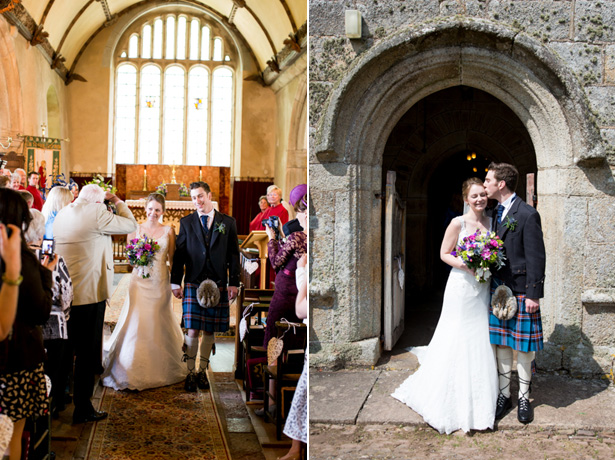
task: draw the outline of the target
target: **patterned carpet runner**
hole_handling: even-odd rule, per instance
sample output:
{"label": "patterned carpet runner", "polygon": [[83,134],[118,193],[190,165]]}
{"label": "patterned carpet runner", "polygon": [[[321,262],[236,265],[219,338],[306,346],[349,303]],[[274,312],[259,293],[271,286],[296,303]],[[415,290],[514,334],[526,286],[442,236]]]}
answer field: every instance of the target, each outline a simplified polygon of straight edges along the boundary
{"label": "patterned carpet runner", "polygon": [[223,434],[215,404],[209,391],[199,391],[191,394],[184,391],[183,382],[175,385],[140,392],[120,391],[105,388],[100,409],[109,412],[109,417],[94,426],[86,458],[90,460],[145,460],[158,459],[173,460],[177,459],[230,460],[229,450]]}

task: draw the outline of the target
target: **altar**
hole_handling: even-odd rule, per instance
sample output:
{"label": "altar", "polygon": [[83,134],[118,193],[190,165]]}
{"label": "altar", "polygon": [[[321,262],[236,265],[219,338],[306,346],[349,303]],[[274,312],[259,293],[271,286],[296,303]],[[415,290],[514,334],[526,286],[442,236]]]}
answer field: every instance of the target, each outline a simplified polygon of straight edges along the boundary
{"label": "altar", "polygon": [[[166,208],[165,213],[162,218],[162,223],[166,225],[172,225],[177,235],[179,231],[179,221],[185,216],[195,211],[195,207],[192,201],[180,200],[182,201],[166,201]],[[140,199],[130,199],[125,202],[133,214],[138,223],[143,223],[146,219],[145,207],[146,203],[146,198]],[[218,202],[216,201],[212,201],[215,209],[219,211]]]}

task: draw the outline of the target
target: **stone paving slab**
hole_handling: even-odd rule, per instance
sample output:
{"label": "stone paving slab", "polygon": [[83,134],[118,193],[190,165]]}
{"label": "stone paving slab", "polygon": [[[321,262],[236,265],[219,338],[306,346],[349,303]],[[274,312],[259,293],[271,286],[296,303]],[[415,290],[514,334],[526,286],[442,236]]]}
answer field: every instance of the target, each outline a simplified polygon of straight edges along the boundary
{"label": "stone paving slab", "polygon": [[[421,417],[402,403],[389,396],[411,373],[406,370],[357,370],[353,371],[321,372],[311,371],[310,376],[310,423],[378,425],[386,424],[401,425],[425,425]],[[533,390],[531,397],[535,411],[535,420],[531,425],[531,429],[615,431],[615,389],[604,380],[582,380],[563,376],[539,374],[534,377]],[[500,429],[520,429],[524,427],[516,420],[516,400],[513,409],[496,427]],[[513,395],[516,395],[517,385],[513,383]]]}
{"label": "stone paving slab", "polygon": [[326,372],[311,371],[309,378],[309,400],[310,422],[315,423],[350,424],[354,424],[365,402],[381,372],[377,370],[368,370],[366,371],[348,371]]}

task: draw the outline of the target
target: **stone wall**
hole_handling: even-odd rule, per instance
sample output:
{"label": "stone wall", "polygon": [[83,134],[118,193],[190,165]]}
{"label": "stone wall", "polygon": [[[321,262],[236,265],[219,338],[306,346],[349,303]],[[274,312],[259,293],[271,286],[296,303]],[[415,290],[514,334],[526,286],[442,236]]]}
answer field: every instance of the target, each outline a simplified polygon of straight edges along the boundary
{"label": "stone wall", "polygon": [[[310,9],[310,177],[313,211],[311,218],[311,358],[312,366],[372,365],[379,358],[381,326],[381,232],[382,150],[396,123],[415,103],[439,90],[462,84],[478,88],[496,97],[512,109],[525,126],[534,146],[538,171],[538,194],[547,251],[547,283],[542,308],[546,347],[538,356],[539,368],[575,374],[608,373],[614,346],[615,313],[614,244],[615,184],[613,177],[615,160],[615,1],[514,1],[357,0],[348,2],[311,0]],[[344,32],[344,9],[359,9],[363,18],[362,39],[346,39]]]}

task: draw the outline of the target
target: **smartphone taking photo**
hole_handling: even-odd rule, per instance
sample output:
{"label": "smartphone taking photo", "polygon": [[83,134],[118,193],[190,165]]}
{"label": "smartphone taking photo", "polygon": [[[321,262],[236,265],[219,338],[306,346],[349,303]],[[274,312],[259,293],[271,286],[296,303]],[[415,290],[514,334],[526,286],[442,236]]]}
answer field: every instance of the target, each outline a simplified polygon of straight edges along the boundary
{"label": "smartphone taking photo", "polygon": [[45,239],[47,238],[43,239],[42,245],[40,253],[40,258],[42,261],[45,256],[49,256],[50,261],[54,257],[55,241],[54,239]]}

